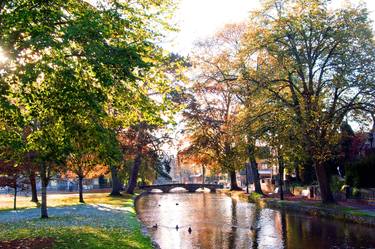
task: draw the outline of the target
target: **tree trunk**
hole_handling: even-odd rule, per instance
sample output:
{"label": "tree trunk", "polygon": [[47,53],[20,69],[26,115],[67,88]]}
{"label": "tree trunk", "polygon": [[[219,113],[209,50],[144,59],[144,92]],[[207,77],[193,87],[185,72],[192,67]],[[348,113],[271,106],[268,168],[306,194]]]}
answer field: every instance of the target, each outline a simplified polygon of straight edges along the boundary
{"label": "tree trunk", "polygon": [[134,190],[136,186],[137,182],[138,174],[142,159],[142,156],[140,150],[137,154],[136,158],[135,158],[133,166],[131,172],[128,186],[127,191],[128,194],[134,194]]}
{"label": "tree trunk", "polygon": [[206,166],[202,165],[202,185],[203,185],[202,189],[204,192],[204,190],[205,186],[204,188],[205,182],[205,167]]}
{"label": "tree trunk", "polygon": [[[306,185],[309,184],[311,184],[314,180],[314,171],[313,162],[311,158],[307,158],[304,162],[301,171],[301,175],[300,175],[302,183]],[[311,156],[311,152],[308,151],[307,154],[308,152]]]}
{"label": "tree trunk", "polygon": [[279,169],[279,192],[280,200],[284,200],[283,182],[284,168],[284,164],[283,157],[281,156],[278,157]]}
{"label": "tree trunk", "polygon": [[47,171],[46,166],[43,162],[41,165],[40,172],[41,181],[42,185],[41,190],[41,196],[42,200],[41,207],[41,218],[48,218],[47,201],[47,192],[48,180],[46,172]]}
{"label": "tree trunk", "polygon": [[249,143],[248,148],[248,155],[250,163],[252,176],[253,176],[254,186],[255,190],[254,191],[259,194],[263,195],[263,193],[261,187],[259,174],[258,170],[255,156],[254,151],[255,144]]}
{"label": "tree trunk", "polygon": [[42,179],[42,183],[41,194],[42,198],[41,209],[41,218],[48,218],[47,201],[47,186],[48,184],[45,179]]}
{"label": "tree trunk", "polygon": [[79,201],[80,203],[84,203],[83,192],[83,176],[81,175],[77,176],[79,177]]}
{"label": "tree trunk", "polygon": [[48,180],[49,180],[47,176],[47,166],[45,162],[44,162],[40,164],[40,176],[42,185],[41,188],[41,196],[42,200],[41,207],[41,218],[48,218],[47,201],[47,192]]}
{"label": "tree trunk", "polygon": [[111,169],[112,185],[112,190],[110,194],[110,196],[121,196],[120,190],[121,192],[121,185],[120,181],[118,177],[118,172],[116,167],[115,166],[111,166],[110,169]]}
{"label": "tree trunk", "polygon": [[235,170],[231,170],[229,173],[231,183],[231,187],[230,190],[233,191],[238,191],[242,190],[242,189],[238,187],[237,182],[236,176],[236,172]]}
{"label": "tree trunk", "polygon": [[246,193],[249,194],[249,171],[248,167],[249,169],[248,164],[249,166],[248,162],[245,167],[246,173],[246,182],[245,180],[246,186]]}
{"label": "tree trunk", "polygon": [[315,167],[317,179],[319,184],[319,186],[322,202],[326,204],[329,203],[334,203],[334,199],[329,185],[329,181],[327,172],[325,167],[323,163],[315,163]]}
{"label": "tree trunk", "polygon": [[205,167],[206,166],[202,165],[202,183],[204,186],[205,182]]}
{"label": "tree trunk", "polygon": [[254,183],[254,192],[255,192],[259,194],[263,195],[263,193],[261,187],[259,174],[257,166],[257,163],[254,161],[253,161],[250,163],[253,177]]}
{"label": "tree trunk", "polygon": [[17,186],[17,177],[15,178],[14,191],[14,210],[18,209],[17,208],[16,206],[17,194],[17,189],[18,191]]}
{"label": "tree trunk", "polygon": [[32,197],[31,201],[37,203],[38,203],[37,189],[36,182],[36,177],[34,172],[32,172],[29,176],[30,183],[31,187],[31,193]]}

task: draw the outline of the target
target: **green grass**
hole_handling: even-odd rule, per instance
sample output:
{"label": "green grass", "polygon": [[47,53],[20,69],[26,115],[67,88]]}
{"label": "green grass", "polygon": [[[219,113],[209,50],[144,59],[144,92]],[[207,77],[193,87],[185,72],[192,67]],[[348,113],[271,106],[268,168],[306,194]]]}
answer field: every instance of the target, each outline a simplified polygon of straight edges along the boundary
{"label": "green grass", "polygon": [[[79,204],[78,194],[49,194],[47,202],[48,202],[48,207],[56,207],[76,205]],[[85,193],[84,198],[85,202],[89,204],[94,204],[103,203],[115,205],[120,205],[124,204],[124,198],[118,198],[108,197],[108,193]],[[31,197],[18,196],[17,199],[17,209],[37,208],[40,205],[30,201]],[[6,211],[13,210],[13,197],[9,196],[0,196],[0,211]],[[127,195],[123,195],[131,201],[131,196]],[[39,195],[39,201],[41,198]]]}
{"label": "green grass", "polygon": [[37,229],[25,228],[21,228],[12,226],[0,225],[1,232],[0,233],[2,240],[10,240],[23,238],[46,237],[51,237],[55,239],[55,243],[54,248],[114,248],[152,248],[150,239],[143,236],[139,229],[132,231],[127,231],[123,229],[111,229],[88,227],[87,226],[83,227],[48,227],[48,225],[42,228]]}
{"label": "green grass", "polygon": [[[72,213],[52,216],[48,219],[40,219],[36,217],[31,217],[21,221],[2,223],[0,218],[0,240],[11,240],[25,238],[50,237],[55,239],[55,243],[54,248],[138,248],[152,248],[151,239],[143,235],[141,231],[140,225],[136,217],[131,196],[117,197],[108,197],[108,194],[99,193],[101,194],[86,194],[85,197],[86,204],[79,204],[77,196],[67,195],[51,195],[48,200],[49,207],[63,207],[62,210],[67,210]],[[77,214],[73,211],[78,209],[87,210],[99,215],[90,220],[88,216]],[[31,208],[28,210],[23,210],[20,212],[31,212],[35,211],[35,204],[30,204],[25,202],[22,208]],[[0,215],[5,215],[12,213],[8,211],[1,211]],[[3,210],[9,208],[3,205]]]}

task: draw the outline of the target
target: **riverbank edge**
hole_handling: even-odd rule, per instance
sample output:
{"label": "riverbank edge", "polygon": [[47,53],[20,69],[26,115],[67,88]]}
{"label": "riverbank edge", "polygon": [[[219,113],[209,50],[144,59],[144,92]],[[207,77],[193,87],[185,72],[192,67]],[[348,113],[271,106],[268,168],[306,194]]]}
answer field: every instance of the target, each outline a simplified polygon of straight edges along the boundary
{"label": "riverbank edge", "polygon": [[147,228],[143,222],[139,219],[136,206],[136,202],[142,197],[149,194],[150,193],[144,192],[140,192],[142,193],[136,194],[133,198],[133,204],[135,212],[136,212],[136,216],[137,220],[141,227],[141,231],[143,235],[149,238],[150,238],[153,248],[154,249],[161,249],[160,245],[153,239]]}
{"label": "riverbank edge", "polygon": [[248,202],[253,203],[263,208],[279,209],[284,210],[296,212],[306,214],[312,216],[328,218],[339,220],[347,222],[355,223],[368,226],[375,227],[375,217],[368,213],[366,213],[359,209],[342,207],[337,205],[327,205],[321,204],[315,205],[304,202],[283,200],[283,201],[273,198],[265,198],[257,195],[251,194],[247,194],[243,192],[235,191],[221,190],[216,193],[224,194],[230,197],[239,199],[244,200]]}

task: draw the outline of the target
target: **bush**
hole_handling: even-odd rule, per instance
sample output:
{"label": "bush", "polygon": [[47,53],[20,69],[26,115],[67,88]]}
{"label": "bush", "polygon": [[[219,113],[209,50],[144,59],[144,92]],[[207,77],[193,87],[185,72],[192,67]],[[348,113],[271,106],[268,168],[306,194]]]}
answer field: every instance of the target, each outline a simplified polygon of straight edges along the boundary
{"label": "bush", "polygon": [[360,190],[359,189],[354,187],[352,190],[351,195],[355,197],[360,197]]}
{"label": "bush", "polygon": [[345,177],[346,183],[351,186],[358,188],[374,188],[375,186],[375,154],[371,154],[371,155],[356,161],[350,164],[347,164],[345,168],[345,173],[346,171]]}
{"label": "bush", "polygon": [[249,201],[253,203],[257,203],[257,201],[261,199],[263,197],[262,195],[255,192],[251,192],[249,196],[248,197]]}
{"label": "bush", "polygon": [[331,177],[330,186],[330,187],[332,191],[332,192],[336,193],[340,192],[343,186],[344,184],[345,186],[345,180],[341,179],[336,175],[335,175]]}

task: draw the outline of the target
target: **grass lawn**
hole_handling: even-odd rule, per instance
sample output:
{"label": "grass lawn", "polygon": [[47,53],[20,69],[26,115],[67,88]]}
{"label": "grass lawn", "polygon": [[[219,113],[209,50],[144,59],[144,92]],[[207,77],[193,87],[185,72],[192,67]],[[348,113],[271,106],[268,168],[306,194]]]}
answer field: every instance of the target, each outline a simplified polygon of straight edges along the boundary
{"label": "grass lawn", "polygon": [[22,209],[15,211],[9,211],[12,205],[10,200],[9,203],[4,197],[0,197],[0,234],[0,241],[6,241],[17,240],[27,238],[51,238],[54,242],[53,248],[152,248],[151,240],[143,235],[133,207],[133,201],[130,196],[118,197],[108,197],[108,193],[102,193],[98,194],[85,194],[85,204],[79,204],[77,195],[52,195],[48,197],[49,213],[50,219],[39,219],[40,210],[25,197],[21,198],[18,204]]}

